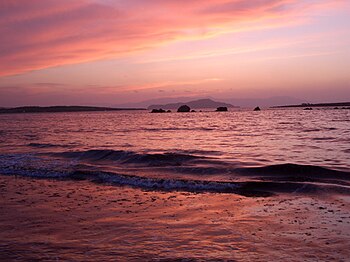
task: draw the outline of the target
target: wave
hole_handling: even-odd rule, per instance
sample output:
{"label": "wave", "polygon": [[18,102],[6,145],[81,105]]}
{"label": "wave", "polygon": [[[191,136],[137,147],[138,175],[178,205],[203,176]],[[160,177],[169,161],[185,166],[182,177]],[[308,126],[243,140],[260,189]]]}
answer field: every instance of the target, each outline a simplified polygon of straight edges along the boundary
{"label": "wave", "polygon": [[41,148],[52,148],[56,147],[69,148],[75,146],[74,144],[68,145],[59,145],[48,143],[30,143],[26,145],[30,147]]}
{"label": "wave", "polygon": [[58,145],[51,144],[37,143],[31,143],[26,146],[41,148],[47,148],[54,147],[58,147]]}
{"label": "wave", "polygon": [[287,163],[285,164],[281,164],[258,167],[242,168],[236,169],[236,171],[243,175],[257,175],[263,177],[274,177],[298,179],[313,179],[317,180],[324,179],[333,179],[350,180],[350,173],[348,172],[335,170],[323,167],[311,165],[303,165]]}
{"label": "wave", "polygon": [[148,190],[175,191],[200,192],[223,193],[232,193],[252,197],[266,197],[275,195],[277,193],[291,193],[306,194],[326,192],[334,192],[346,194],[349,194],[349,187],[345,187],[336,185],[320,185],[311,183],[283,182],[248,181],[244,182],[213,181],[193,180],[171,179],[162,179],[133,176],[102,172],[77,171],[69,175],[69,179],[80,180],[89,180],[98,183],[116,184],[118,185],[135,187]]}
{"label": "wave", "polygon": [[201,153],[203,152],[190,151],[179,153],[174,152],[158,153],[138,153],[130,151],[116,150],[104,150],[73,151],[60,153],[52,153],[56,156],[77,160],[85,160],[93,162],[113,161],[113,164],[128,166],[128,164],[155,167],[165,167],[170,166],[174,171],[178,172],[197,174],[234,174],[246,176],[264,177],[289,178],[293,180],[302,179],[313,179],[317,180],[326,179],[335,179],[350,180],[350,173],[345,171],[336,170],[324,167],[313,165],[305,165],[289,163],[270,165],[255,167],[237,167],[237,163],[233,164],[231,161],[211,157],[203,156],[194,153]]}
{"label": "wave", "polygon": [[[317,166],[290,164],[269,165],[267,166],[238,168],[224,161],[215,160],[188,154],[169,153],[159,154],[144,154],[127,151],[105,150],[89,150],[45,154],[16,154],[0,155],[0,174],[7,175],[18,175],[27,177],[76,180],[87,180],[91,182],[135,187],[147,190],[181,191],[198,192],[233,193],[248,196],[271,196],[278,193],[310,194],[326,192],[335,192],[343,194],[350,194],[350,173]],[[105,165],[95,165],[95,161],[111,161],[116,161]],[[55,159],[51,156],[61,156]],[[110,168],[117,165],[117,169]],[[142,168],[145,163],[147,168]],[[189,173],[193,176],[185,176]],[[147,174],[143,171],[147,170]]]}
{"label": "wave", "polygon": [[197,149],[189,150],[185,150],[173,149],[172,152],[177,152],[181,154],[185,154],[198,155],[202,156],[205,155],[213,155],[218,156],[223,155],[223,152],[215,150],[201,150]]}
{"label": "wave", "polygon": [[317,141],[327,141],[337,139],[334,137],[315,137],[313,138],[312,139],[312,140]]}
{"label": "wave", "polygon": [[163,128],[146,128],[141,130],[146,131],[154,132],[167,131],[212,131],[216,130],[214,128],[206,127],[194,127],[190,128],[186,127],[165,127]]}
{"label": "wave", "polygon": [[43,169],[39,170],[29,170],[31,169],[21,170],[2,170],[0,173],[6,175],[17,175],[34,178],[79,181],[86,180],[94,183],[139,188],[143,190],[162,191],[179,191],[197,193],[230,193],[237,194],[248,197],[270,197],[280,193],[303,194],[319,194],[325,192],[334,192],[342,194],[349,194],[350,187],[335,185],[322,185],[310,183],[286,182],[256,181],[237,182],[223,181],[210,181],[196,180],[174,179],[153,178],[120,174],[111,172],[79,170],[68,172],[51,170],[51,171]]}
{"label": "wave", "polygon": [[117,161],[126,164],[141,164],[151,166],[179,166],[187,162],[200,159],[204,157],[201,157],[189,154],[173,153],[152,153],[154,154],[146,153],[136,153],[131,151],[113,150],[90,150],[86,151],[76,151],[60,153],[54,153],[54,155],[63,157],[67,158],[83,160],[94,161]]}
{"label": "wave", "polygon": [[12,169],[11,168],[5,169],[2,168],[0,173],[4,175],[11,175],[45,179],[72,180],[74,181],[87,180],[95,183],[112,185],[127,186],[139,188],[147,190],[176,191],[199,192],[233,193],[239,193],[239,184],[231,182],[211,181],[193,180],[171,179],[165,179],[151,178],[139,176],[125,175],[116,173],[99,171],[75,170],[71,171],[67,170],[49,170],[44,168],[36,169],[26,168],[22,169],[18,168]]}
{"label": "wave", "polygon": [[301,130],[304,132],[319,132],[323,130],[316,128],[309,128],[311,129],[307,129]]}

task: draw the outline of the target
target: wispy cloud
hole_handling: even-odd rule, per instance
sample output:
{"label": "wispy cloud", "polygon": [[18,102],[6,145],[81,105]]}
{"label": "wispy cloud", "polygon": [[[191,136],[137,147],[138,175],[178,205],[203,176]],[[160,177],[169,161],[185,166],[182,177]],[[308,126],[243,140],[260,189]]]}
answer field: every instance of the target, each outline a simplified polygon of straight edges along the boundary
{"label": "wispy cloud", "polygon": [[339,51],[334,51],[332,52],[324,52],[312,53],[294,54],[287,55],[281,56],[274,56],[266,57],[262,58],[265,60],[269,59],[270,60],[279,59],[277,60],[284,59],[298,58],[309,57],[315,57],[324,56],[328,56],[336,54],[339,54]]}
{"label": "wispy cloud", "polygon": [[0,76],[12,75],[34,70],[63,65],[79,63],[108,58],[118,58],[129,54],[146,50],[173,41],[178,41],[183,39],[208,37],[250,27],[255,23],[273,23],[283,26],[288,19],[308,8],[327,8],[342,1],[328,1],[266,0],[262,1],[228,0],[187,1],[169,0],[130,0],[126,1],[86,0],[30,0],[26,1],[14,0],[5,0],[0,2],[0,34],[2,38],[0,42]]}

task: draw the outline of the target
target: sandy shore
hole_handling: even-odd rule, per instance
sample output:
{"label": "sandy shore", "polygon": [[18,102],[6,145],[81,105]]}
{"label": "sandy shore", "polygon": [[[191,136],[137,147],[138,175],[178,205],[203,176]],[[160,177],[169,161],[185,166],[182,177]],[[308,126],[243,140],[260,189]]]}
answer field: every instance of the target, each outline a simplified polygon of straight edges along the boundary
{"label": "sandy shore", "polygon": [[184,261],[316,261],[349,261],[350,254],[350,197],[330,195],[319,197],[302,195],[282,195],[266,198],[249,198],[231,194],[217,194],[211,193],[199,194],[179,192],[156,192],[124,187],[98,185],[84,181],[71,181],[41,180],[18,177],[0,176],[0,260],[39,260],[55,261],[59,260],[82,261],[110,260],[117,261],[149,260]]}

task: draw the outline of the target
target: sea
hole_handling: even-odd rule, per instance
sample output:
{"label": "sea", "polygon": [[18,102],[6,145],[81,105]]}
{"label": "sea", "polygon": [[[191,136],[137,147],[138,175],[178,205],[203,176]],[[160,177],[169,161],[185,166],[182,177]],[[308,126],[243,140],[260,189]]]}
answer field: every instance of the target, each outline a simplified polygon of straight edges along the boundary
{"label": "sea", "polygon": [[246,196],[271,196],[278,193],[349,192],[350,166],[350,110],[322,108],[311,110],[295,109],[268,109],[260,111],[238,109],[227,112],[215,112],[205,109],[200,112],[182,113],[150,113],[146,111],[133,111],[5,114],[0,114],[0,175],[77,181],[84,180],[94,183],[159,191],[211,192],[240,194]]}

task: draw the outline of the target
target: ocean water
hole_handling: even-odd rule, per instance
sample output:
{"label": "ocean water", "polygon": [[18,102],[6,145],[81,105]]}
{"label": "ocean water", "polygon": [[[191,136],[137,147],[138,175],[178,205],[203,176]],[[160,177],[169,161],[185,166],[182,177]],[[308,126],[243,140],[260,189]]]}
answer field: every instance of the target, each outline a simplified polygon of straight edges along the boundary
{"label": "ocean water", "polygon": [[257,112],[249,110],[236,110],[228,112],[210,112],[151,114],[146,111],[61,113],[21,114],[0,114],[0,174],[59,179],[80,180],[139,188],[147,190],[234,193],[250,196],[275,194],[281,192],[316,192],[333,190],[340,193],[349,192],[350,166],[350,110],[317,109],[310,111],[299,109],[276,109]]}

